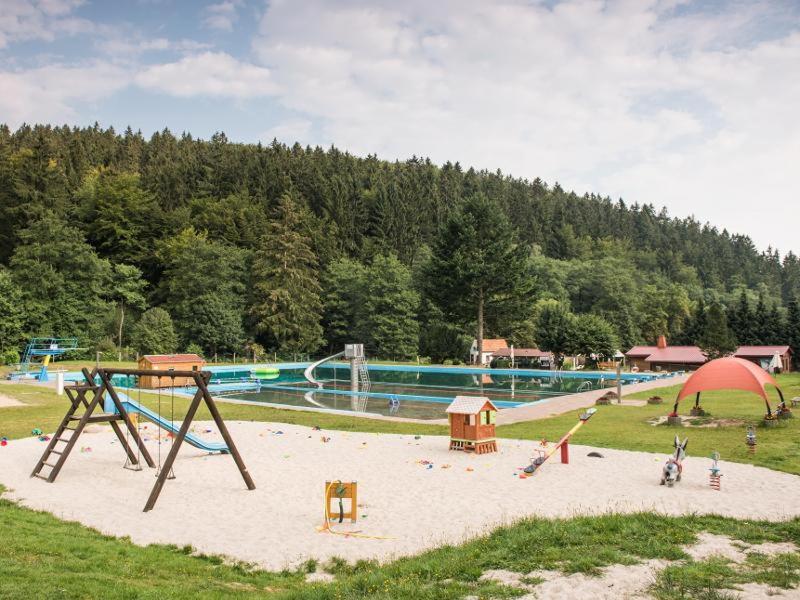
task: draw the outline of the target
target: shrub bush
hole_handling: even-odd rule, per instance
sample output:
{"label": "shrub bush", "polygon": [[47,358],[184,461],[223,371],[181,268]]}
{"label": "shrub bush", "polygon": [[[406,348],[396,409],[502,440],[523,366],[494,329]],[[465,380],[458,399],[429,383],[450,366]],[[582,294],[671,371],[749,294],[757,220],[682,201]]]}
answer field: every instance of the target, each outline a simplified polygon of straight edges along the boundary
{"label": "shrub bush", "polygon": [[14,365],[19,363],[20,359],[20,354],[14,349],[9,349],[0,353],[0,364],[5,365]]}

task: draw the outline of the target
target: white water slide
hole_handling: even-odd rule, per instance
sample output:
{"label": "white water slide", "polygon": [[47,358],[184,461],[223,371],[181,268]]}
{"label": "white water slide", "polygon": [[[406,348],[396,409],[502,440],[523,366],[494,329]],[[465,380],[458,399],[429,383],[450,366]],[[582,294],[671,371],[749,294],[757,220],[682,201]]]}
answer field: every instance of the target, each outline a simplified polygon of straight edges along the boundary
{"label": "white water slide", "polygon": [[326,362],[334,359],[344,355],[346,353],[343,351],[317,361],[308,366],[305,370],[304,373],[305,378],[312,384],[317,386],[319,388],[323,388],[323,384],[315,379],[314,375],[314,371],[317,367]]}

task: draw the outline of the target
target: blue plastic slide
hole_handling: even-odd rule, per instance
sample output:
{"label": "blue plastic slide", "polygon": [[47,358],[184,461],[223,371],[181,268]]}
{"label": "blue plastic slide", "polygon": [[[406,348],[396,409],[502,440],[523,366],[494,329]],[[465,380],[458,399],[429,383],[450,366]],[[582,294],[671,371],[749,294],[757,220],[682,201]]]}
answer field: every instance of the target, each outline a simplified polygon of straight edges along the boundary
{"label": "blue plastic slide", "polygon": [[[175,435],[179,433],[179,426],[177,427],[169,420],[163,418],[159,414],[136,402],[124,393],[116,392],[125,409],[130,413],[136,413],[142,416],[161,428]],[[209,452],[223,453],[226,454],[229,452],[227,445],[223,443],[208,442],[194,435],[188,433],[185,437],[185,441],[196,448]]]}

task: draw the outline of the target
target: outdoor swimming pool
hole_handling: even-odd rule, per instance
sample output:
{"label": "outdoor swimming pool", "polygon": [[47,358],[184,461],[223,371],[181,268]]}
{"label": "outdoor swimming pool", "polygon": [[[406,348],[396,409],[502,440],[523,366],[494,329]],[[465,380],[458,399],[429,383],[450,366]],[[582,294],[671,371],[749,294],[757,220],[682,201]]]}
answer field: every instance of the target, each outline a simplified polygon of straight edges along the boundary
{"label": "outdoor swimming pool", "polygon": [[[445,409],[456,395],[481,395],[490,398],[501,410],[569,394],[613,385],[615,374],[590,372],[560,372],[513,369],[488,369],[464,367],[436,367],[396,365],[368,365],[370,388],[368,392],[352,393],[350,389],[350,370],[348,364],[335,362],[322,365],[316,369],[316,377],[323,385],[322,390],[309,385],[302,372],[309,363],[280,364],[280,375],[277,379],[262,383],[260,388],[237,389],[237,383],[245,384],[250,375],[248,367],[216,369],[212,378],[213,393],[243,400],[291,406],[371,413],[417,419],[436,419],[445,417]],[[623,374],[623,384],[653,379],[658,375]]]}
{"label": "outdoor swimming pool", "polygon": [[[283,363],[267,365],[207,366],[212,373],[210,391],[217,396],[270,405],[353,412],[362,412],[417,419],[438,419],[444,417],[447,406],[456,395],[479,395],[489,397],[500,410],[542,401],[555,397],[615,385],[615,373],[607,372],[563,371],[461,367],[369,364],[368,369],[370,384],[369,390],[353,394],[350,388],[350,367],[346,362],[329,362],[316,368],[315,377],[324,385],[321,390],[310,384],[303,375],[308,363]],[[277,378],[255,382],[250,371],[268,367],[277,368],[281,372]],[[651,374],[623,373],[623,385],[664,377],[670,374]],[[121,387],[136,387],[135,378],[115,377],[115,384]],[[81,379],[80,373],[69,373],[65,379],[69,381]],[[178,393],[193,393],[193,388],[175,388]]]}

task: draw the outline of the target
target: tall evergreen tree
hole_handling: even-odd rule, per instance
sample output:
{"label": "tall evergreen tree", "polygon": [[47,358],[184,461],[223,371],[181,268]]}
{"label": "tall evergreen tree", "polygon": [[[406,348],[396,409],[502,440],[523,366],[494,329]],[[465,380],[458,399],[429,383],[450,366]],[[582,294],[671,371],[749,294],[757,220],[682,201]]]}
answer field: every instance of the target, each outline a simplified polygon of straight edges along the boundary
{"label": "tall evergreen tree", "polygon": [[709,307],[706,313],[705,320],[705,326],[698,341],[700,348],[712,359],[727,355],[736,350],[736,343],[733,334],[728,326],[726,315],[722,306],[719,302],[713,302]]}
{"label": "tall evergreen tree", "polygon": [[496,306],[516,299],[528,292],[529,281],[524,277],[526,253],[517,243],[510,223],[498,204],[480,193],[472,197],[448,219],[433,246],[433,252],[427,271],[427,292],[447,316],[456,318],[463,323],[475,321],[478,351],[482,353],[486,312],[494,310]]}
{"label": "tall evergreen tree", "polygon": [[23,336],[24,317],[22,299],[22,292],[13,280],[7,269],[0,265],[0,352],[18,348]]}
{"label": "tall evergreen tree", "polygon": [[288,192],[281,197],[254,259],[253,268],[253,289],[254,301],[251,311],[256,320],[258,330],[264,335],[270,346],[284,352],[313,353],[323,345],[321,286],[319,282],[318,259],[308,240],[308,214]]}
{"label": "tall evergreen tree", "polygon": [[758,343],[757,325],[754,313],[751,309],[746,291],[744,288],[741,292],[738,304],[733,312],[730,324],[739,345],[754,345]]}
{"label": "tall evergreen tree", "polygon": [[785,340],[791,348],[795,365],[800,365],[800,303],[797,298],[792,298],[788,305]]}
{"label": "tall evergreen tree", "polygon": [[409,359],[416,356],[419,342],[419,327],[416,318],[416,313],[419,306],[419,294],[413,289],[410,271],[394,255],[376,256],[366,273],[366,294],[364,302],[365,329],[369,332],[369,347],[380,357],[392,359]]}
{"label": "tall evergreen tree", "polygon": [[353,259],[342,258],[330,263],[323,274],[323,285],[325,302],[323,319],[324,335],[332,352],[341,351],[346,343],[363,343],[367,335],[364,318],[365,314],[366,270],[363,264]]}

